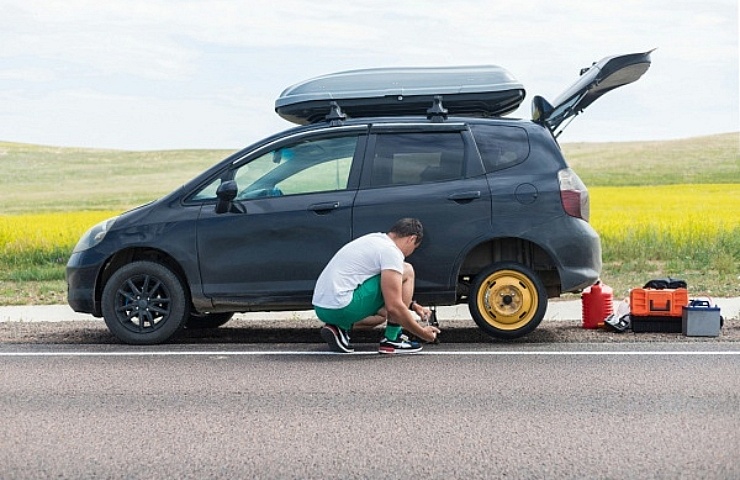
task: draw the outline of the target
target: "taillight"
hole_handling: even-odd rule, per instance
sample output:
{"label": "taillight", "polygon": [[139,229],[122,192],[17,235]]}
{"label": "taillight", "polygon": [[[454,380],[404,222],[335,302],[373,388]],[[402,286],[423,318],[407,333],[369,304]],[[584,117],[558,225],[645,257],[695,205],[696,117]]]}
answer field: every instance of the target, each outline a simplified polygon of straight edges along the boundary
{"label": "taillight", "polygon": [[588,191],[585,185],[574,171],[569,168],[558,171],[558,177],[560,186],[561,200],[565,211],[568,215],[588,221],[590,217],[590,204]]}

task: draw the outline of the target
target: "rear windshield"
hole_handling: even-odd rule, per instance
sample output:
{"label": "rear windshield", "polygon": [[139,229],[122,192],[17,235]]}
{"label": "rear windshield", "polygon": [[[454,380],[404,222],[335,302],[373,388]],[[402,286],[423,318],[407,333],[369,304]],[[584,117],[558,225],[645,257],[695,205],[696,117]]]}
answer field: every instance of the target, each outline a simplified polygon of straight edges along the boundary
{"label": "rear windshield", "polygon": [[528,136],[526,130],[518,127],[496,125],[474,124],[470,126],[487,173],[507,168],[522,162],[528,157],[530,148]]}

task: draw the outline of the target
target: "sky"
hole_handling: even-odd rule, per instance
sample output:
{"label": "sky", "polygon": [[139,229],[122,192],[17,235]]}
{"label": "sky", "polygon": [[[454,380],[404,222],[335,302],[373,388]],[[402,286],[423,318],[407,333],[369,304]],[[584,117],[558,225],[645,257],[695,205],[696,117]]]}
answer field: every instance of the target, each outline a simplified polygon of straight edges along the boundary
{"label": "sky", "polygon": [[664,140],[740,131],[738,20],[738,0],[622,0],[615,2],[576,0],[418,0],[240,0],[179,1],[175,0],[0,0],[0,141],[48,145],[139,150],[207,148],[239,149],[264,137],[294,126],[274,113],[274,101],[286,87],[312,77],[350,69],[403,66],[498,65],[508,69],[524,86],[528,94],[520,109],[509,116],[529,118],[531,99],[537,94],[551,100],[576,80],[581,69],[608,55],[654,50],[651,69],[637,82],[608,93],[575,119],[559,138],[563,142]]}

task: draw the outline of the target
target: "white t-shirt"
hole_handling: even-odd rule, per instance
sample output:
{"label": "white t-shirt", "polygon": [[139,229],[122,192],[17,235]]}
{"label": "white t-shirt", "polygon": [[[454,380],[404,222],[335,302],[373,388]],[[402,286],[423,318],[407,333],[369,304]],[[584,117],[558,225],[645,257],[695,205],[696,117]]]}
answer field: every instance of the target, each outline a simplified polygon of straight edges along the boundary
{"label": "white t-shirt", "polygon": [[345,245],[337,252],[324,269],[317,280],[312,301],[313,305],[324,308],[333,309],[339,309],[345,307],[351,302],[354,290],[370,277],[380,274],[382,270],[393,270],[403,274],[404,264],[404,255],[389,236],[384,233],[371,233],[358,238]]}

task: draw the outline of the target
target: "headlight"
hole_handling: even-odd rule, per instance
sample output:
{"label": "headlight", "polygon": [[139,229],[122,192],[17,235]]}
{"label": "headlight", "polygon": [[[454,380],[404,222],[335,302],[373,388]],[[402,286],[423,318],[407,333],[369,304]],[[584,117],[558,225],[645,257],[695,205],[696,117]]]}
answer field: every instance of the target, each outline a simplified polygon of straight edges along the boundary
{"label": "headlight", "polygon": [[80,239],[74,248],[73,253],[80,252],[91,248],[99,244],[113,225],[118,217],[113,217],[97,224],[88,230]]}

